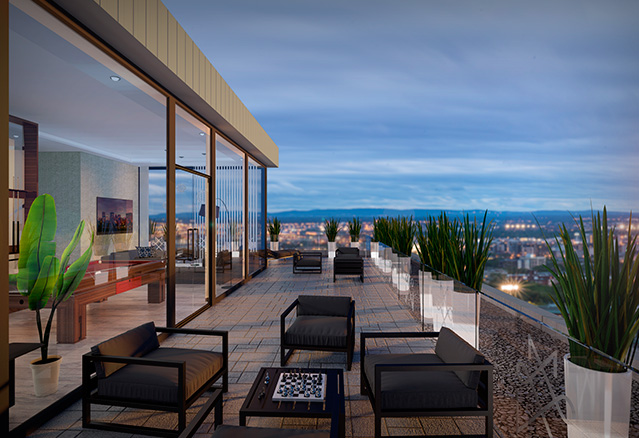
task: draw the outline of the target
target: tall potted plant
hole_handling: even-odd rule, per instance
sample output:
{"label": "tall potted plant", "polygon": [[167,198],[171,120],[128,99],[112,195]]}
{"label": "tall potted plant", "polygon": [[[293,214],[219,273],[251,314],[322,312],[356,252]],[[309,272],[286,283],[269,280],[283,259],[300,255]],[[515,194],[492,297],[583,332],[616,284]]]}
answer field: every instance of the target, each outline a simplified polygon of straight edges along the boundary
{"label": "tall potted plant", "polygon": [[362,250],[359,240],[362,225],[360,219],[354,216],[352,221],[348,220],[348,230],[350,237],[351,247],[359,248],[361,253]]}
{"label": "tall potted plant", "polygon": [[[54,315],[59,305],[70,297],[82,280],[91,259],[94,237],[92,232],[89,246],[76,261],[71,262],[71,255],[80,241],[85,225],[84,221],[80,222],[70,242],[58,260],[56,256],[56,244],[54,240],[57,228],[57,218],[55,202],[51,195],[43,194],[36,198],[30,208],[24,227],[20,245],[20,254],[18,262],[18,273],[10,276],[10,280],[21,294],[27,298],[29,309],[36,312],[36,321],[41,347],[41,358],[31,362],[36,396],[44,396],[55,393],[57,389],[61,356],[49,355],[49,341]],[[45,323],[42,311],[49,303],[51,310]]]}
{"label": "tall potted plant", "polygon": [[[631,234],[632,216],[628,223],[627,249],[622,261],[614,227],[608,229],[608,215],[604,206],[603,214],[592,212],[592,254],[589,248],[589,238],[582,216],[576,222],[579,230],[578,239],[583,247],[583,263],[572,241],[572,234],[563,223],[553,241],[558,247],[558,256],[546,238],[546,244],[551,255],[551,265],[548,269],[554,277],[552,298],[565,322],[570,336],[577,341],[569,340],[570,354],[564,357],[564,375],[566,387],[568,428],[568,436],[581,436],[582,431],[599,436],[628,436],[632,381],[632,374],[627,368],[633,361],[638,342],[639,322],[639,258],[637,254],[637,238]],[[617,360],[608,359],[597,351]]]}
{"label": "tall potted plant", "polygon": [[[548,269],[555,278],[553,300],[565,321],[569,335],[577,341],[569,341],[570,354],[564,358],[568,427],[569,436],[580,436],[583,430],[597,436],[628,436],[632,380],[631,372],[627,368],[633,361],[638,342],[639,322],[639,261],[636,238],[631,235],[632,216],[629,220],[626,251],[622,261],[614,227],[608,228],[606,207],[602,214],[592,212],[592,254],[589,248],[589,237],[581,215],[578,221],[578,239],[583,247],[583,263],[572,241],[572,234],[563,223],[554,239],[559,255],[555,254],[551,245],[546,238],[546,243],[551,254],[551,265]],[[608,359],[592,349],[599,351],[617,360]]]}
{"label": "tall potted plant", "polygon": [[270,249],[273,251],[279,251],[279,235],[281,231],[281,222],[275,217],[268,222],[268,230],[270,238]]}
{"label": "tall potted plant", "polygon": [[332,217],[324,220],[324,229],[328,242],[328,258],[335,258],[336,244],[335,240],[340,229],[340,220]]}
{"label": "tall potted plant", "polygon": [[448,216],[443,210],[437,217],[429,215],[425,223],[418,226],[416,235],[417,249],[421,263],[425,266],[429,266],[433,269],[433,273],[419,273],[422,280],[422,290],[430,292],[430,296],[425,296],[423,300],[429,311],[426,317],[432,318],[433,330],[438,331],[444,326],[454,329],[451,318],[453,314],[452,300],[453,286],[453,276],[456,271],[455,267],[459,259],[459,253],[462,246],[462,227],[459,221]]}

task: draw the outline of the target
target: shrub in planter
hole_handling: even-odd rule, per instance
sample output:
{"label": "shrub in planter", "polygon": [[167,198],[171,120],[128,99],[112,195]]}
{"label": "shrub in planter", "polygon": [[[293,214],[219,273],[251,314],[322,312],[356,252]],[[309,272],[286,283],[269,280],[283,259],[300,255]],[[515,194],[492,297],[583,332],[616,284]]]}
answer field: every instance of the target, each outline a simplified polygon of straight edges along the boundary
{"label": "shrub in planter", "polygon": [[[563,223],[554,239],[560,255],[553,253],[551,243],[546,239],[547,247],[552,255],[549,270],[555,278],[553,299],[566,323],[569,335],[577,341],[569,341],[570,356],[565,358],[566,370],[566,393],[574,408],[568,409],[569,435],[571,421],[587,421],[594,433],[610,434],[610,431],[601,429],[603,422],[622,424],[626,429],[626,434],[613,436],[627,436],[630,405],[630,392],[628,388],[632,380],[629,372],[624,372],[633,361],[638,342],[639,322],[639,261],[636,238],[631,235],[632,217],[629,221],[626,252],[622,261],[614,227],[608,228],[606,207],[601,214],[592,212],[592,254],[589,248],[590,239],[581,216],[576,221],[579,229],[578,237],[583,247],[583,261],[575,249],[572,239],[573,235]],[[597,385],[591,382],[599,380],[611,382],[613,378],[612,373],[618,375],[622,382]],[[624,406],[611,407],[605,404],[606,398]],[[617,360],[613,361],[587,347],[593,348]],[[615,393],[605,393],[612,387],[618,388]],[[604,378],[598,379],[596,371],[603,372]],[[580,394],[588,394],[585,404]],[[574,365],[593,372],[580,371]],[[604,406],[611,411],[604,413]]]}
{"label": "shrub in planter", "polygon": [[324,231],[326,235],[328,242],[328,254],[329,258],[335,258],[336,244],[335,240],[340,229],[340,220],[332,217],[324,220]]}

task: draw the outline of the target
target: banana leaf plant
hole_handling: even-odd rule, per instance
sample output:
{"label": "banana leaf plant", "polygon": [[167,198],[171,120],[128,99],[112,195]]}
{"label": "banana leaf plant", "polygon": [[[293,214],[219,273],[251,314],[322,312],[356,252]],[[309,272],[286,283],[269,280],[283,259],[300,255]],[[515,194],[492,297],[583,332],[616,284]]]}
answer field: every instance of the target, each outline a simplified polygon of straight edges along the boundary
{"label": "banana leaf plant", "polygon": [[626,251],[622,259],[614,227],[608,228],[606,207],[602,214],[592,212],[592,253],[589,247],[590,239],[581,216],[576,221],[579,229],[578,238],[583,248],[583,262],[573,243],[571,233],[563,223],[554,239],[558,254],[554,253],[550,241],[544,239],[551,255],[551,265],[548,269],[554,277],[553,287],[555,292],[552,298],[564,319],[570,336],[581,342],[569,341],[570,361],[578,365],[595,370],[611,372],[623,372],[625,367],[608,359],[586,347],[592,347],[614,358],[627,366],[632,365],[639,340],[639,260],[636,237],[631,234],[632,216],[629,220]]}
{"label": "banana leaf plant", "polygon": [[[55,202],[50,194],[42,194],[35,199],[29,210],[20,242],[20,254],[18,262],[18,273],[10,275],[10,281],[23,296],[27,297],[29,309],[36,312],[36,320],[41,346],[41,363],[48,363],[48,348],[52,323],[57,307],[71,296],[82,280],[91,259],[94,236],[92,232],[89,248],[75,261],[71,263],[71,255],[80,241],[85,225],[84,221],[80,222],[71,241],[63,252],[60,260],[55,256],[56,250],[55,236],[57,228],[57,218]],[[50,303],[51,308],[46,325],[43,324],[42,310]]]}

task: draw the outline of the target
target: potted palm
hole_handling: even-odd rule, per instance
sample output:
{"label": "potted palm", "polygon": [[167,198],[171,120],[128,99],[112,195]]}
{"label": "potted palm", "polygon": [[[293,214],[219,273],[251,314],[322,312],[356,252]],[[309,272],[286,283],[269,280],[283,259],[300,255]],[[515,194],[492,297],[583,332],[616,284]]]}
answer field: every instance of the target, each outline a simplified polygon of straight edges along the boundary
{"label": "potted palm", "polygon": [[632,376],[628,367],[632,364],[638,343],[639,321],[639,258],[637,254],[636,238],[631,235],[632,216],[629,221],[626,252],[622,260],[614,227],[608,228],[606,207],[602,214],[592,212],[592,253],[589,247],[589,237],[582,217],[577,221],[579,242],[583,247],[583,263],[572,241],[572,234],[563,223],[554,239],[559,255],[555,254],[551,245],[546,238],[546,243],[551,255],[551,266],[547,268],[555,278],[553,300],[565,321],[570,336],[569,345],[570,354],[564,357],[565,382],[567,402],[568,436],[581,436],[585,432],[595,436],[619,437],[628,435],[631,400]]}
{"label": "potted palm", "polygon": [[[54,315],[59,305],[70,297],[82,280],[91,259],[94,237],[92,232],[89,246],[76,261],[71,262],[71,256],[80,241],[85,225],[84,221],[80,222],[70,242],[58,260],[56,256],[56,244],[54,240],[57,228],[57,218],[55,202],[51,195],[43,194],[36,198],[30,208],[20,242],[20,254],[18,262],[18,273],[10,276],[10,280],[21,294],[27,298],[29,309],[36,312],[36,322],[39,336],[41,357],[31,362],[36,397],[54,394],[57,390],[61,356],[49,355],[49,342]],[[44,322],[42,311],[47,305],[51,305],[48,317]]]}
{"label": "potted palm", "polygon": [[270,221],[268,223],[268,230],[270,238],[270,249],[273,251],[279,251],[279,235],[281,231],[281,222],[275,217]]}
{"label": "potted palm", "polygon": [[362,252],[360,245],[359,239],[361,231],[361,223],[360,218],[354,217],[352,221],[348,221],[348,230],[350,237],[351,247],[358,248]]}
{"label": "potted palm", "polygon": [[335,240],[340,228],[339,223],[339,219],[337,220],[332,217],[324,220],[324,229],[328,242],[328,258],[335,258],[336,244]]}

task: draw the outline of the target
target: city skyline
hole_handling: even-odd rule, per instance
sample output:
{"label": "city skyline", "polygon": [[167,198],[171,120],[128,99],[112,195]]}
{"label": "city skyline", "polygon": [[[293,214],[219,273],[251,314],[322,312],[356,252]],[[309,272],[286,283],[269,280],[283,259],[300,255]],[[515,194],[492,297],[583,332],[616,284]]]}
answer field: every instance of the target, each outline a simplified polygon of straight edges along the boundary
{"label": "city skyline", "polygon": [[311,3],[287,1],[260,2],[243,0],[213,2],[164,0],[165,4],[280,147],[280,168],[268,171],[269,213],[295,209],[375,207],[401,209],[431,209],[521,211],[542,210],[597,210],[636,211],[639,205],[639,126],[639,29],[634,21],[639,14],[639,4],[631,1],[560,3],[545,1],[533,3],[451,1],[446,3],[365,1]]}

